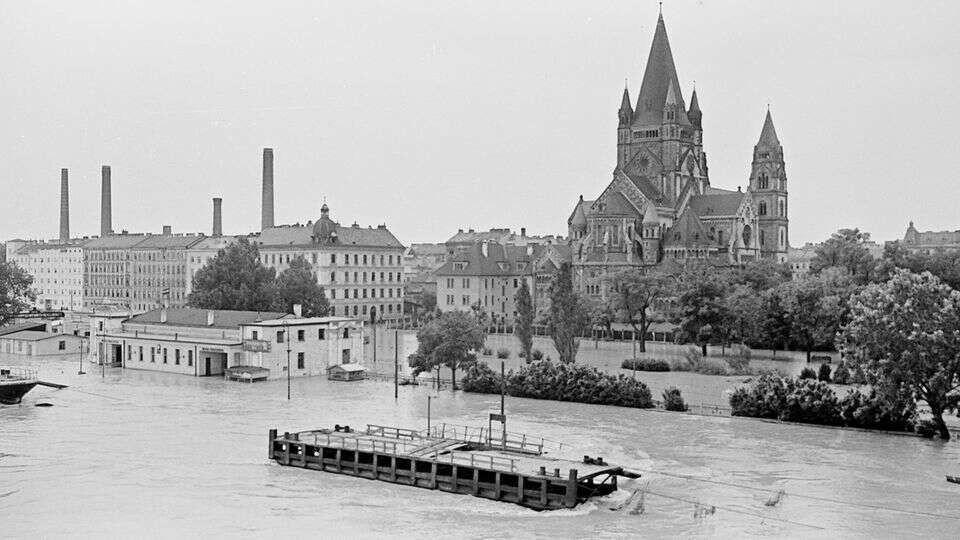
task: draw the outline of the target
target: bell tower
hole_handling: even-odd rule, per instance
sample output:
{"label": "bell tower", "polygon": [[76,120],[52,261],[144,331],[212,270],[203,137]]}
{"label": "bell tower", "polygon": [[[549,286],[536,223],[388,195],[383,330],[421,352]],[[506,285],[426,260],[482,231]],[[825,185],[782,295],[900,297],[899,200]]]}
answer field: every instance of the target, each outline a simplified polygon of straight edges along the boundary
{"label": "bell tower", "polygon": [[788,198],[787,179],[782,147],[776,133],[771,114],[768,108],[759,140],[754,149],[750,180],[750,186],[759,219],[759,241],[762,258],[769,258],[779,262],[785,262],[789,245],[788,226]]}

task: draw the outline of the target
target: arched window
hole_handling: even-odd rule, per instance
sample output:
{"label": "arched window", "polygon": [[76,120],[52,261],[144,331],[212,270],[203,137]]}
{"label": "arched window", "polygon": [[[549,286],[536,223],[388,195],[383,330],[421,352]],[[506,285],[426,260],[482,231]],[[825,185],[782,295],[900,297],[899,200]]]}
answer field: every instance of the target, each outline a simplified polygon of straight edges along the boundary
{"label": "arched window", "polygon": [[782,217],[785,216],[785,201],[783,200],[779,200],[778,203],[778,215]]}
{"label": "arched window", "polygon": [[761,172],[758,177],[759,189],[768,189],[769,185],[769,179],[767,173]]}
{"label": "arched window", "polygon": [[761,216],[765,216],[767,213],[767,205],[766,201],[760,201],[759,206],[758,214]]}

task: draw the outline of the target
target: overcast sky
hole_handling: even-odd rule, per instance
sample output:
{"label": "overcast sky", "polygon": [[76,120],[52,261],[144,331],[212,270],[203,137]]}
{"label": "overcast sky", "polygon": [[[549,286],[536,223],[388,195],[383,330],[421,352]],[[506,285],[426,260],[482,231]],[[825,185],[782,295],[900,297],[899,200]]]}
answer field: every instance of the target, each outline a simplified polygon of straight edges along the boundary
{"label": "overcast sky", "polygon": [[[100,164],[113,166],[113,228],[157,232],[167,223],[176,231],[210,231],[211,197],[223,196],[225,233],[244,233],[259,229],[261,149],[276,149],[276,222],[315,220],[325,197],[340,224],[387,225],[402,242],[442,242],[459,228],[526,227],[531,233],[566,233],[566,221],[579,194],[594,199],[610,181],[615,161],[617,113],[625,77],[635,99],[657,19],[656,1],[547,2],[237,2],[62,2],[0,0],[0,239],[57,236],[60,167],[71,169],[71,231],[76,235],[98,234]],[[712,185],[732,189],[747,184],[751,155],[769,102],[786,157],[790,191],[790,243],[821,240],[840,227],[860,227],[882,240],[900,237],[911,218],[920,230],[960,229],[956,157],[960,152],[960,76],[960,2],[733,2],[665,1],[663,12],[686,102],[696,80]]]}

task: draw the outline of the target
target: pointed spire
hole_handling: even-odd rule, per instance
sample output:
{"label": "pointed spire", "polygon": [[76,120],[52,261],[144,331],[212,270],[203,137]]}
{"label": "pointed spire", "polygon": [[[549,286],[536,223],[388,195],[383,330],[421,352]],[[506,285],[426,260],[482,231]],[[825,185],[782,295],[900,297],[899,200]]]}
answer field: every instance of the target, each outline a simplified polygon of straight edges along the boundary
{"label": "pointed spire", "polygon": [[699,107],[698,99],[695,87],[694,88],[691,97],[690,106],[687,115],[692,125],[698,129],[702,129],[702,113]]}
{"label": "pointed spire", "polygon": [[773,122],[771,113],[768,107],[761,134],[757,146],[780,147],[780,142],[777,136]]}
{"label": "pointed spire", "polygon": [[634,114],[635,122],[642,125],[660,125],[664,107],[670,85],[673,84],[679,108],[678,115],[679,124],[689,125],[673,58],[668,39],[664,21],[661,13],[659,17],[650,50]]}
{"label": "pointed spire", "polygon": [[628,89],[625,84],[620,110],[618,115],[621,127],[628,126],[632,120],[633,116],[633,110],[631,106],[630,98]]}

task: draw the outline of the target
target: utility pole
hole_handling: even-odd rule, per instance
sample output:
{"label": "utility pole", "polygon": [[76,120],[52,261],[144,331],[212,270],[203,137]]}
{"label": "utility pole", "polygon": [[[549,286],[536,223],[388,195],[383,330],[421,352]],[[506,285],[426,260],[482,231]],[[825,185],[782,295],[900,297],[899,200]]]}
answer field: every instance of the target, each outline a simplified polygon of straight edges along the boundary
{"label": "utility pole", "polygon": [[502,445],[504,450],[506,450],[507,431],[506,430],[506,419],[504,407],[505,403],[505,364],[504,360],[501,360],[501,396],[500,413],[502,425]]}
{"label": "utility pole", "polygon": [[79,343],[79,354],[78,352],[79,366],[78,375],[80,375],[85,374],[82,368],[83,364],[83,356],[82,358],[83,350],[83,342],[82,337]]}
{"label": "utility pole", "polygon": [[289,327],[287,322],[285,320],[284,325],[284,338],[286,342],[287,364],[287,400],[290,401],[291,387],[291,376],[290,371],[291,367],[290,360],[290,355],[291,351],[290,342]]}
{"label": "utility pole", "polygon": [[428,401],[427,404],[427,435],[430,436],[431,422],[431,404],[432,396],[427,396]]}
{"label": "utility pole", "polygon": [[399,366],[399,354],[398,341],[399,329],[395,329],[395,353],[394,394],[395,400],[399,399],[398,398],[398,388]]}

